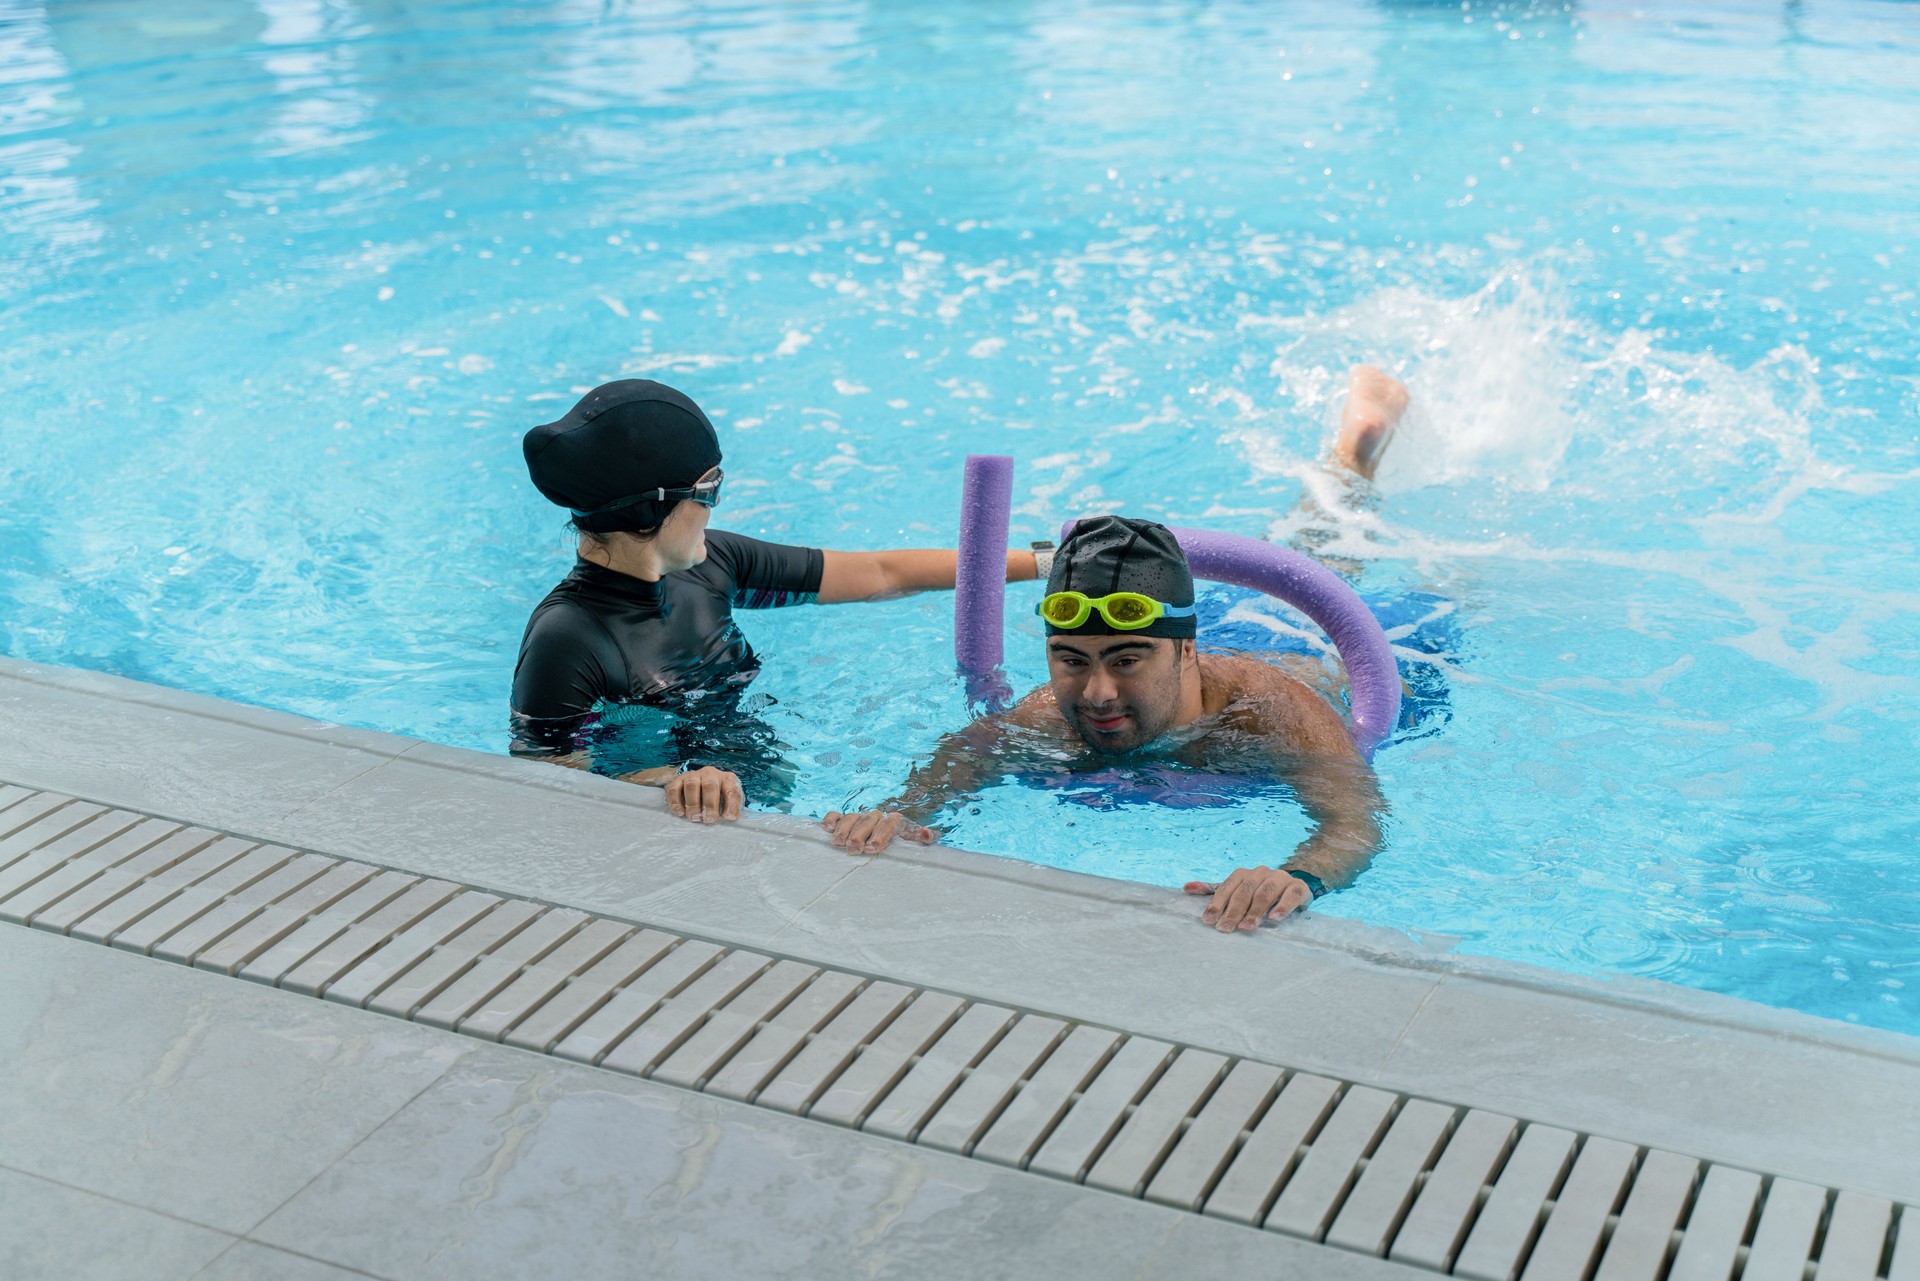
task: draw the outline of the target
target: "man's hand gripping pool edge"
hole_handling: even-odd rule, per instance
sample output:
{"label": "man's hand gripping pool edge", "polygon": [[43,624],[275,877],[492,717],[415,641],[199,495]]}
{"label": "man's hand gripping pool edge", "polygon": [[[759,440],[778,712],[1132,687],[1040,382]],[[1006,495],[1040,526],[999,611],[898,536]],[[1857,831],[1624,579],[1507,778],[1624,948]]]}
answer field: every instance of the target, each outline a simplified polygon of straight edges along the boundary
{"label": "man's hand gripping pool edge", "polygon": [[849,814],[833,811],[823,818],[822,825],[832,836],[832,844],[852,854],[875,854],[881,852],[896,838],[918,844],[929,845],[937,843],[938,834],[935,829],[914,823],[899,813],[886,810],[873,810]]}
{"label": "man's hand gripping pool edge", "polygon": [[1313,900],[1313,893],[1306,883],[1284,870],[1262,867],[1236,869],[1224,882],[1216,885],[1197,881],[1185,883],[1184,890],[1189,896],[1211,895],[1211,900],[1203,911],[1201,920],[1221,932],[1250,931],[1256,929],[1266,920],[1279,921],[1307,905]]}

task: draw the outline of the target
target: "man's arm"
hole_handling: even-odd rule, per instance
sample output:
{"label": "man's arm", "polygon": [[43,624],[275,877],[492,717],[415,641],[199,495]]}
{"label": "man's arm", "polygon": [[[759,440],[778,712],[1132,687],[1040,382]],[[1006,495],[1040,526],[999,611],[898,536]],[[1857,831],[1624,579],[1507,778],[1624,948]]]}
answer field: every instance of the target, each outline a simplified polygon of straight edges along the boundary
{"label": "man's arm", "polygon": [[1356,748],[1344,719],[1326,700],[1297,678],[1261,663],[1262,692],[1253,707],[1251,728],[1265,741],[1272,756],[1276,776],[1289,783],[1315,827],[1283,866],[1315,876],[1328,890],[1346,887],[1362,872],[1382,841],[1378,817],[1386,808],[1374,772]]}
{"label": "man's arm", "polygon": [[1296,680],[1275,672],[1276,683],[1267,687],[1252,714],[1254,730],[1270,743],[1277,774],[1291,785],[1315,828],[1280,867],[1239,868],[1217,885],[1191,881],[1185,891],[1212,896],[1201,920],[1225,932],[1256,929],[1263,920],[1283,918],[1312,900],[1316,890],[1293,873],[1303,873],[1319,882],[1321,892],[1344,888],[1360,875],[1383,842],[1379,818],[1387,809],[1374,772],[1357,751],[1341,718],[1324,700]]}
{"label": "man's arm", "polygon": [[[1186,893],[1211,896],[1201,920],[1224,932],[1256,929],[1264,920],[1279,920],[1311,902],[1316,893],[1345,888],[1362,872],[1383,840],[1378,818],[1386,807],[1371,769],[1356,760],[1318,757],[1290,760],[1283,769],[1315,828],[1279,868],[1264,866],[1237,869],[1218,885],[1192,881],[1185,886]],[[1308,875],[1320,883],[1318,891],[1296,873]]]}
{"label": "man's arm", "polygon": [[[957,576],[957,551],[940,549],[905,549],[875,552],[826,552],[817,603],[827,604],[888,599],[922,591],[954,588]],[[1038,577],[1033,553],[1011,550],[1007,554],[1006,582],[1027,581]]]}
{"label": "man's arm", "polygon": [[872,810],[850,814],[831,812],[822,819],[835,844],[851,853],[879,853],[896,837],[922,844],[935,844],[940,833],[926,824],[947,804],[992,785],[1008,773],[1009,758],[1007,738],[1010,730],[1042,728],[1053,705],[1050,690],[1044,685],[1006,712],[978,718],[965,729],[942,737],[929,761],[913,770],[899,796]]}
{"label": "man's arm", "polygon": [[1315,876],[1328,891],[1348,887],[1363,872],[1383,842],[1379,819],[1387,807],[1373,771],[1361,761],[1312,756],[1290,762],[1286,776],[1315,828],[1281,869],[1297,869]]}

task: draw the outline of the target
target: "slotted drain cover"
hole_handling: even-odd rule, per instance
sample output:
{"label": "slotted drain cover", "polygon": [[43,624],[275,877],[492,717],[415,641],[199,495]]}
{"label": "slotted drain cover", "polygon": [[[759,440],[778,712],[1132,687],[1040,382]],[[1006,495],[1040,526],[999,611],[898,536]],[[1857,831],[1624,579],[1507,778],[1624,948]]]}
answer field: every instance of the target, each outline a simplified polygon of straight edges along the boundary
{"label": "slotted drain cover", "polygon": [[17,787],[0,784],[0,919],[601,1067],[1479,1281],[1774,1281],[1920,1281],[1920,1209],[1513,1118],[814,965]]}

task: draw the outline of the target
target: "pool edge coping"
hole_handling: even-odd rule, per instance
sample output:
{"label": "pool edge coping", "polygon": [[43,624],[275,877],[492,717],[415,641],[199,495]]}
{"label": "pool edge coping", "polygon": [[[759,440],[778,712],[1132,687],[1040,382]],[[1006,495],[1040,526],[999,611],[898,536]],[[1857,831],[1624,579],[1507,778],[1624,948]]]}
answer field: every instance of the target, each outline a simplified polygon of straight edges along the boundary
{"label": "pool edge coping", "polygon": [[[1625,975],[1587,974],[1453,950],[1451,935],[1414,935],[1352,919],[1315,914],[1301,921],[1312,933],[1291,942],[1377,964],[1549,993],[1565,994],[1622,1008],[1663,1013],[1882,1056],[1920,1066],[1920,1037],[1825,1017],[1665,981]],[[84,669],[60,667],[0,656],[0,680],[17,680],[83,695],[111,698],[332,747],[339,747],[520,786],[582,797],[652,813],[665,812],[663,793],[597,775],[338,723]],[[925,848],[901,842],[879,857],[980,879],[1033,883],[1055,892],[1119,903],[1184,903],[1180,891],[1021,861],[1016,858],[948,845]],[[813,819],[747,812],[737,826],[824,845]],[[182,822],[206,822],[187,814],[165,814]],[[108,803],[111,796],[81,797]]]}

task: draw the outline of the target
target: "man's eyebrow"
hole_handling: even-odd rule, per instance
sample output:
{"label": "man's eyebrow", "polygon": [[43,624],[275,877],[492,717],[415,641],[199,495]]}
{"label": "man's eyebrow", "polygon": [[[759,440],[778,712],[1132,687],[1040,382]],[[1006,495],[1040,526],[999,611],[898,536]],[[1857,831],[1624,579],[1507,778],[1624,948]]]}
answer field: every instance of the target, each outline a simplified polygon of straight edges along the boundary
{"label": "man's eyebrow", "polygon": [[[1095,656],[1103,659],[1114,654],[1130,650],[1143,650],[1152,651],[1154,647],[1151,642],[1144,640],[1128,640],[1102,647]],[[1071,654],[1082,657],[1089,657],[1086,651],[1057,638],[1048,645],[1049,652]]]}

